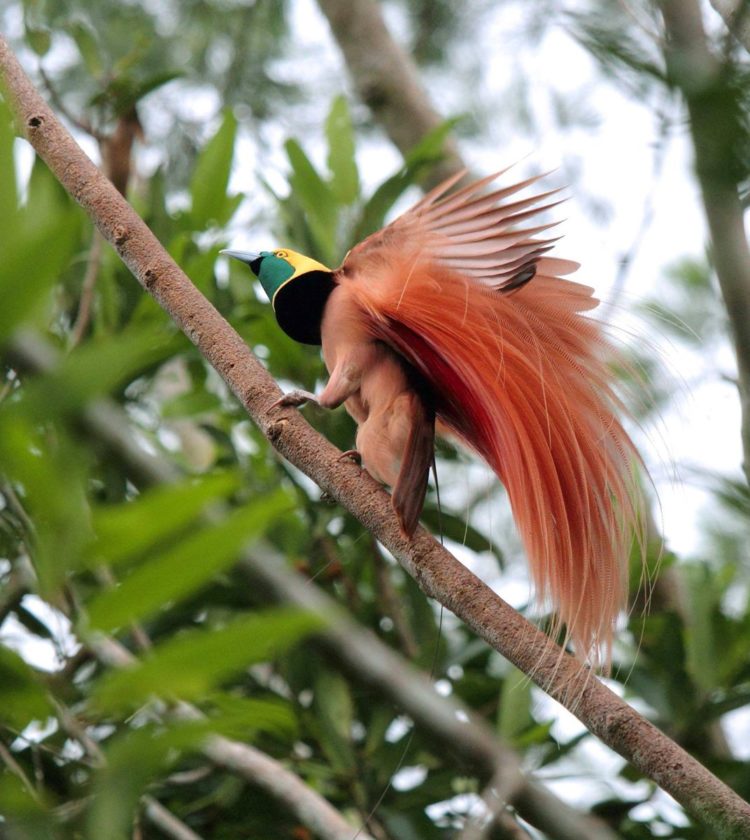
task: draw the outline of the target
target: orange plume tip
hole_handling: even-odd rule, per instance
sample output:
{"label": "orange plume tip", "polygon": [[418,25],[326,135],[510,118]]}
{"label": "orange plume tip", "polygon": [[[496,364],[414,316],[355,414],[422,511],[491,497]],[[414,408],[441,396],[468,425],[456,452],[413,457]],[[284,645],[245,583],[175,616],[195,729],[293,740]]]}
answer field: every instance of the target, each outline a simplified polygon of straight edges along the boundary
{"label": "orange plume tip", "polygon": [[367,283],[346,282],[347,290],[371,319],[374,334],[401,354],[429,384],[439,420],[487,462],[505,485],[540,600],[556,605],[555,631],[563,630],[579,654],[605,666],[609,663],[615,619],[625,604],[627,561],[632,537],[641,527],[641,503],[633,464],[639,460],[633,444],[615,414],[616,399],[606,358],[607,341],[599,324],[581,314],[592,306],[591,289],[559,278],[536,278],[510,294],[501,294],[416,254],[380,253],[366,268]]}

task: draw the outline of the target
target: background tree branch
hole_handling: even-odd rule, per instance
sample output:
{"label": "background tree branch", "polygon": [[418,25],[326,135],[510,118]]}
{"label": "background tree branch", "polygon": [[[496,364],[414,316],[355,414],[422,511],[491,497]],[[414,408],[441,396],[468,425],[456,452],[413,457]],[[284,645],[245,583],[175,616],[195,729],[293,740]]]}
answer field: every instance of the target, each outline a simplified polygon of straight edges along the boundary
{"label": "background tree branch", "polygon": [[[696,169],[712,246],[711,255],[728,315],[738,365],[738,387],[742,409],[742,436],[745,476],[750,482],[750,251],[744,226],[743,207],[739,197],[736,158],[741,152],[737,145],[742,142],[737,126],[732,124],[732,92],[720,61],[714,56],[707,42],[698,0],[662,0],[661,5],[667,38],[666,57],[671,79],[684,96],[687,105]],[[726,104],[730,115],[721,110]]]}
{"label": "background tree branch", "polygon": [[[413,59],[392,37],[384,20],[381,6],[374,0],[318,0],[318,4],[329,23],[333,34],[340,48],[360,99],[368,106],[391,140],[403,155],[407,154],[431,131],[437,128],[444,120],[434,106],[423,86]],[[445,158],[431,170],[428,184],[435,185],[460,169],[465,167],[454,139],[449,137],[444,144]]]}
{"label": "background tree branch", "polygon": [[750,9],[747,0],[710,0],[712,6],[723,19],[732,35],[750,52]]}

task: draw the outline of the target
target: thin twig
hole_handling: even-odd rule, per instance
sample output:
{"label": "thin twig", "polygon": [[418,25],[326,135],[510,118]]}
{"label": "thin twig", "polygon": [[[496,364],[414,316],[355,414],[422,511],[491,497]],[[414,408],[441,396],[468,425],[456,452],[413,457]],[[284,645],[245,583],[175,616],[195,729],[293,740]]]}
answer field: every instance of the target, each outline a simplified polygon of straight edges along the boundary
{"label": "thin twig", "polygon": [[58,700],[54,699],[53,703],[56,710],[58,719],[63,729],[80,744],[84,751],[88,756],[93,766],[100,768],[106,766],[106,757],[100,746],[86,731],[85,727],[77,718],[74,713]]}
{"label": "thin twig", "polygon": [[148,820],[169,836],[177,840],[203,840],[200,836],[153,797],[149,795],[144,795],[141,800],[144,805],[144,813]]}
{"label": "thin twig", "polygon": [[77,128],[100,142],[104,137],[102,133],[95,129],[93,125],[83,118],[75,116],[67,107],[59,94],[56,87],[44,69],[41,63],[38,68],[39,74],[49,95],[51,101],[59,113],[73,125]]}
{"label": "thin twig", "polygon": [[101,266],[104,240],[98,230],[94,229],[85,272],[81,287],[81,291],[77,315],[71,330],[70,341],[70,348],[76,347],[81,341],[88,327],[90,321],[96,284]]}
{"label": "thin twig", "polygon": [[5,763],[9,770],[17,776],[29,793],[32,798],[38,805],[42,803],[36,788],[23,769],[3,742],[0,740],[0,758]]}

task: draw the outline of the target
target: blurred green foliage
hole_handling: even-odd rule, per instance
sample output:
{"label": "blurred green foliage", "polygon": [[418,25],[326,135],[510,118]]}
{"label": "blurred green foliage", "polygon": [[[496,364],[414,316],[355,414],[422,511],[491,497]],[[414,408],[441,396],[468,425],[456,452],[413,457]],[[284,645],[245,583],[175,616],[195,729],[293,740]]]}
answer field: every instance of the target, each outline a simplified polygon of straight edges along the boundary
{"label": "blurred green foliage", "polygon": [[[205,758],[200,749],[212,733],[247,741],[283,763],[359,826],[373,807],[379,836],[423,840],[454,836],[486,780],[402,716],[375,686],[357,683],[313,641],[320,624],[304,613],[270,605],[237,561],[250,551],[273,552],[339,601],[356,620],[428,673],[433,666],[442,686],[490,721],[540,777],[602,782],[586,761],[588,734],[559,735],[532,685],[447,615],[441,632],[435,607],[344,511],[323,501],[316,487],[276,456],[200,356],[107,248],[97,251],[90,225],[38,159],[25,175],[5,112],[0,115],[0,354],[0,746],[0,833],[15,838],[162,836],[145,815],[142,796],[150,794],[203,838],[307,837],[293,816],[268,795]],[[275,64],[289,37],[288,3],[186,2],[172,19],[167,4],[27,1],[22,4],[25,44],[45,62],[61,44],[76,55],[50,78],[56,92],[105,142],[121,116],[167,84],[184,92],[188,71],[228,106],[207,128],[171,120],[169,154],[146,182],[136,179],[130,198],[180,265],[245,338],[279,381],[314,388],[325,375],[318,353],[285,338],[245,268],[216,261],[242,211],[244,194],[229,192],[233,160],[249,127],[238,118],[244,104],[257,120],[277,118],[299,93]],[[722,476],[701,476],[717,495],[716,515],[695,558],[665,556],[645,620],[636,610],[615,654],[616,677],[657,723],[742,794],[750,796],[750,772],[719,727],[724,715],[750,705],[750,596],[747,486]],[[314,139],[285,129],[286,184],[258,172],[271,198],[278,241],[336,266],[349,246],[377,229],[438,158],[449,121],[374,185],[357,164],[360,125],[340,95],[325,105]],[[648,307],[675,340],[695,350],[697,335],[719,342],[727,329],[708,263],[684,258],[664,280],[665,294]],[[655,789],[623,765],[593,793],[594,808],[623,838],[709,838],[678,811],[660,809]],[[488,501],[484,491],[439,511],[431,488],[423,521],[451,545],[462,545],[490,576],[516,559],[513,539],[498,548],[473,513]],[[639,94],[665,82],[655,57],[629,35],[613,42],[606,17],[571,17],[568,23],[593,53]],[[405,3],[419,55],[433,66],[461,31],[452,4],[415,2]],[[117,408],[117,424],[165,468],[161,481],[97,432],[91,416],[102,407]],[[316,426],[341,449],[350,449],[355,429],[341,411],[310,414]],[[134,655],[131,666],[117,670],[96,654],[106,633]],[[451,480],[469,468],[464,455],[441,443],[439,470]],[[387,787],[400,765],[421,769],[412,780]],[[188,699],[204,718],[188,721],[174,712]],[[74,338],[87,294],[91,312],[78,339]],[[530,27],[541,29],[548,4],[539,4]],[[658,534],[654,536],[649,568],[657,566]],[[97,280],[88,293],[83,279],[92,272]]]}

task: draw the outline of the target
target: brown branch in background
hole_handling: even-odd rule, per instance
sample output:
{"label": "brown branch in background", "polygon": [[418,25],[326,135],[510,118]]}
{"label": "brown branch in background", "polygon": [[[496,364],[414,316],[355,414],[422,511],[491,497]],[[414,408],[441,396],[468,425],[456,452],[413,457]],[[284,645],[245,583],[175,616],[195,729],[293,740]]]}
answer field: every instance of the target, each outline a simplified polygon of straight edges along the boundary
{"label": "brown branch in background", "polygon": [[[380,4],[374,0],[318,0],[318,4],[329,23],[334,36],[344,56],[346,64],[358,94],[384,128],[388,136],[404,156],[431,131],[437,128],[445,119],[434,107],[422,85],[414,60],[392,37],[385,23]],[[444,146],[445,158],[430,171],[429,185],[433,186],[465,167],[454,140],[449,137]]]}
{"label": "brown branch in background", "polygon": [[[256,786],[260,787],[285,806],[306,826],[325,840],[351,840],[354,829],[324,798],[276,760],[251,746],[220,736],[213,735],[208,738],[202,748],[202,753],[215,764],[227,768]],[[116,668],[126,668],[138,662],[135,656],[117,641],[105,636],[101,636],[91,643],[97,657],[103,664]],[[205,717],[195,706],[181,701],[172,711],[171,716],[178,720],[200,720]],[[360,840],[374,840],[367,832],[360,832]]]}
{"label": "brown branch in background", "polygon": [[132,170],[132,158],[134,142],[143,138],[143,131],[136,105],[131,105],[123,114],[118,117],[115,127],[112,133],[100,140],[100,148],[102,156],[102,167],[104,172],[115,187],[125,197]]}
{"label": "brown branch in background", "polygon": [[82,282],[78,310],[75,321],[71,329],[70,344],[71,348],[79,344],[87,331],[90,320],[94,295],[102,258],[104,241],[98,230],[94,228],[84,277]]}
{"label": "brown branch in background", "polygon": [[202,840],[201,836],[197,834],[152,796],[147,795],[142,797],[143,809],[145,815],[148,820],[165,834],[175,840]]}
{"label": "brown branch in background", "polygon": [[750,3],[746,0],[710,0],[712,7],[723,19],[732,36],[750,53]]}
{"label": "brown branch in background", "polygon": [[425,593],[444,604],[493,647],[567,708],[604,742],[668,792],[702,823],[713,828],[718,836],[741,839],[750,835],[750,806],[720,780],[633,709],[514,610],[420,527],[410,541],[401,533],[385,489],[355,465],[342,460],[340,452],[306,423],[297,410],[273,407],[282,392],[239,335],[191,283],[140,218],[74,142],[28,79],[4,40],[0,38],[0,68],[8,90],[10,105],[30,142],[70,194],[84,207],[145,289],[155,298],[205,357],[212,364],[273,446],[362,522],[414,578]]}
{"label": "brown branch in background", "polygon": [[371,537],[371,550],[375,575],[375,584],[381,608],[381,612],[391,620],[403,654],[408,659],[415,659],[419,652],[419,646],[404,611],[402,601],[394,587],[389,566],[376,540]]}
{"label": "brown branch in background", "polygon": [[712,246],[711,255],[727,312],[738,365],[738,387],[742,411],[743,470],[750,483],[750,251],[744,227],[743,209],[732,162],[737,151],[732,144],[740,139],[732,136],[727,124],[727,100],[721,93],[726,90],[723,66],[709,49],[698,0],[660,0],[667,38],[666,57],[671,78],[686,99],[697,174]]}
{"label": "brown branch in background", "polygon": [[291,572],[272,550],[256,549],[240,563],[255,585],[261,586],[273,599],[296,606],[321,617],[328,625],[320,637],[320,644],[352,677],[388,697],[420,727],[481,777],[491,782],[498,801],[512,804],[523,818],[555,840],[613,840],[614,835],[604,824],[572,809],[542,786],[524,777],[520,770],[520,760],[513,750],[502,743],[487,722],[457,698],[439,696],[429,676],[415,670],[400,656],[371,633],[358,625],[332,598],[297,574]]}

